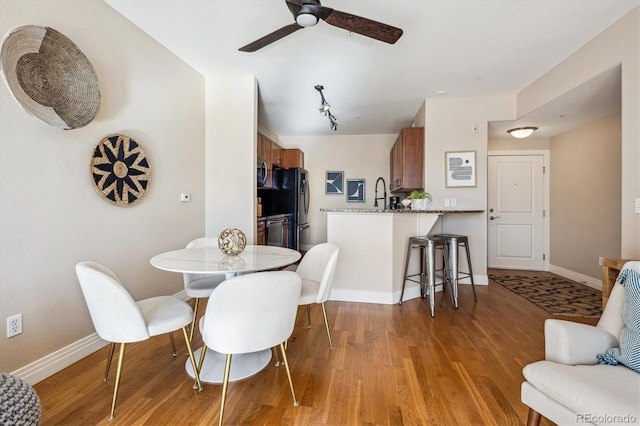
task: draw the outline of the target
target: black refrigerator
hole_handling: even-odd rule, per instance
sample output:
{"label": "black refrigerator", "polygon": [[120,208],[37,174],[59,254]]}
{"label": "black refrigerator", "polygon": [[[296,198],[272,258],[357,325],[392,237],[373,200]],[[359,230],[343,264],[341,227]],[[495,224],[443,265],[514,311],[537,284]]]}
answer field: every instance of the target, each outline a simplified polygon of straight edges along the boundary
{"label": "black refrigerator", "polygon": [[281,214],[290,215],[289,244],[289,248],[300,251],[304,251],[308,250],[310,241],[308,215],[310,199],[308,175],[308,171],[301,168],[295,168],[283,169],[277,168],[273,170],[273,189],[266,191],[259,191],[262,196],[263,209],[267,215],[279,215]]}

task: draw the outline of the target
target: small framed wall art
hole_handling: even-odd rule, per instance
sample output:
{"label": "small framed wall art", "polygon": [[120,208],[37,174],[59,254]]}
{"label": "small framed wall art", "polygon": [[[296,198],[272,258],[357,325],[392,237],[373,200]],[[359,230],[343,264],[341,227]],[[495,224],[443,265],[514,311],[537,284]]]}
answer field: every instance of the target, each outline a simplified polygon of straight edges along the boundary
{"label": "small framed wall art", "polygon": [[476,151],[462,151],[458,152],[445,152],[445,187],[476,187],[476,163],[475,159],[476,155]]}
{"label": "small framed wall art", "polygon": [[347,202],[365,202],[365,179],[346,179],[347,185]]}
{"label": "small framed wall art", "polygon": [[326,171],[325,186],[325,194],[332,195],[340,195],[344,193],[344,171]]}

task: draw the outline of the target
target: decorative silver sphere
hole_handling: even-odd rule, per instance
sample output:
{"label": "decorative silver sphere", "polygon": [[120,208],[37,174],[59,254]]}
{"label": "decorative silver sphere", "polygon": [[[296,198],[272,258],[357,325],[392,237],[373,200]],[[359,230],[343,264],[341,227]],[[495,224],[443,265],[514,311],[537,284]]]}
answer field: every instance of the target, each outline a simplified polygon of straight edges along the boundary
{"label": "decorative silver sphere", "polygon": [[225,254],[234,256],[239,254],[245,249],[246,245],[246,236],[241,230],[233,228],[229,228],[222,231],[219,236],[218,241],[218,245],[220,250]]}

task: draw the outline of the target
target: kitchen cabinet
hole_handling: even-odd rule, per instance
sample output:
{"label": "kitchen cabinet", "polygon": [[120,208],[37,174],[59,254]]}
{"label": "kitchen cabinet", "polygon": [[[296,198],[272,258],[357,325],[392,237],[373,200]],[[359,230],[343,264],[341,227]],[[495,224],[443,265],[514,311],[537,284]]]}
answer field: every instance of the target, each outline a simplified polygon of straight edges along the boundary
{"label": "kitchen cabinet", "polygon": [[408,192],[417,189],[424,189],[424,127],[411,127],[402,129],[390,153],[390,192]]}
{"label": "kitchen cabinet", "polygon": [[272,141],[271,142],[271,161],[273,166],[276,167],[283,167],[284,162],[283,159],[283,153],[284,151],[282,147],[276,143]]}
{"label": "kitchen cabinet", "polygon": [[263,219],[257,221],[256,234],[256,244],[259,245],[266,245],[266,237],[265,220]]}
{"label": "kitchen cabinet", "polygon": [[284,149],[284,163],[283,168],[304,168],[304,152],[299,149]]}
{"label": "kitchen cabinet", "polygon": [[291,168],[304,168],[304,152],[299,149],[285,149],[277,143],[260,133],[257,133],[257,158],[265,161],[267,165],[267,177],[265,185],[260,188],[273,188],[273,167],[286,169]]}

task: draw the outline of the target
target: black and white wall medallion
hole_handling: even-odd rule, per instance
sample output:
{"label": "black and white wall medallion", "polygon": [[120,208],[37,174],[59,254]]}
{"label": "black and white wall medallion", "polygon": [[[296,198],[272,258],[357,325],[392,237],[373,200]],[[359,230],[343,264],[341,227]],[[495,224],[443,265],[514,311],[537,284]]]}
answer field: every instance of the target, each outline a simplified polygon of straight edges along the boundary
{"label": "black and white wall medallion", "polygon": [[94,149],[90,165],[94,186],[99,195],[108,202],[120,207],[127,207],[135,204],[141,200],[147,192],[151,177],[151,169],[144,150],[142,146],[128,136],[120,134],[105,136]]}

